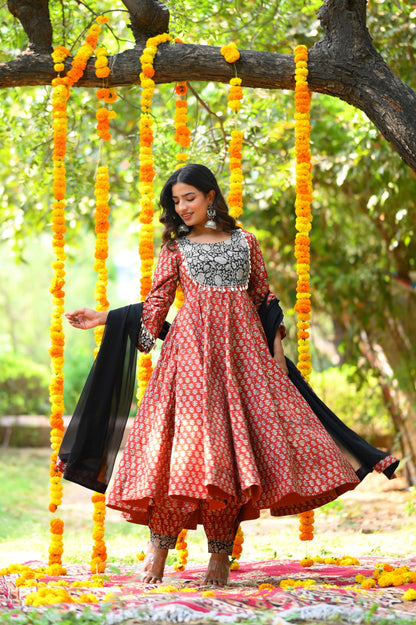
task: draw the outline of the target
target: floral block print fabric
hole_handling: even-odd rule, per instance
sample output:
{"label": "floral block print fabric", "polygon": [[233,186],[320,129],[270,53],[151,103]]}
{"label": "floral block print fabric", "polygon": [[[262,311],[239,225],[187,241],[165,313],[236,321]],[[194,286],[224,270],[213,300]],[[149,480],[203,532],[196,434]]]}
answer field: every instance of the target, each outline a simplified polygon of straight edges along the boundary
{"label": "floral block print fabric", "polygon": [[213,509],[235,502],[242,504],[241,520],[258,517],[261,509],[270,509],[273,516],[288,515],[323,505],[359,483],[355,472],[295,387],[270,355],[257,310],[269,290],[268,277],[258,242],[252,234],[239,229],[233,232],[229,240],[215,243],[197,243],[185,239],[178,242],[171,252],[165,245],[160,254],[152,290],[144,304],[142,320],[144,331],[143,347],[148,346],[148,337],[157,337],[173,300],[179,282],[186,300],[179,311],[164,342],[160,357],[137,414],[109,495],[108,506],[122,511],[129,521],[147,524],[153,506],[174,507],[173,502],[183,501],[184,527],[194,528],[198,521],[200,503],[206,500]]}

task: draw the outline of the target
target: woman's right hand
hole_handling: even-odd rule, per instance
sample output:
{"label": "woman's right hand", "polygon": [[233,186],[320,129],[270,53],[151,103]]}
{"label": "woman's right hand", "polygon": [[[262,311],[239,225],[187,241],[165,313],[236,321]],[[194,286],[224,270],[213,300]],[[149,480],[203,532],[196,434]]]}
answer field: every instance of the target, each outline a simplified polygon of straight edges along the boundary
{"label": "woman's right hand", "polygon": [[105,325],[107,319],[108,311],[96,311],[92,309],[87,308],[83,308],[74,311],[70,313],[66,313],[65,315],[69,323],[74,327],[80,329],[90,329],[100,325]]}

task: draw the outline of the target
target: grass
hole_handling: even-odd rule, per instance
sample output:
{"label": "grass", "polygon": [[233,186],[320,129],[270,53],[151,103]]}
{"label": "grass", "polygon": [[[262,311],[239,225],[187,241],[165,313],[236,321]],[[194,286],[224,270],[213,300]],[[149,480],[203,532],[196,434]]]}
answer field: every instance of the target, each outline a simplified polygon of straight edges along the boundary
{"label": "grass", "polygon": [[[416,494],[414,490],[405,490],[400,479],[390,483],[381,476],[374,475],[367,478],[356,490],[316,511],[315,521],[316,535],[312,543],[299,542],[297,518],[292,517],[274,518],[262,513],[262,518],[242,524],[245,534],[243,560],[264,560],[280,557],[302,558],[306,553],[313,555],[352,555],[356,557],[367,555],[379,555],[381,560],[414,553],[416,546],[413,517],[416,506]],[[2,449],[0,457],[0,516],[0,566],[32,560],[46,561],[48,556],[50,519],[59,516],[65,522],[63,564],[89,562],[92,546],[92,515],[91,492],[77,485],[64,481],[64,502],[55,516],[48,512],[49,449],[29,449]],[[106,538],[109,567],[137,563],[136,554],[147,547],[148,531],[146,527],[126,523],[119,513],[108,509],[106,520]],[[82,625],[102,625],[105,621],[105,614],[96,614],[87,609],[82,612],[82,618],[75,620],[71,613],[63,614],[59,609],[49,608],[41,613],[33,611],[16,616],[9,613],[0,614],[0,625],[70,625],[78,623]],[[189,562],[203,564],[207,561],[205,538],[201,528],[188,536]],[[370,611],[363,623],[369,625],[415,625],[415,619],[380,620]],[[272,615],[266,613],[260,614],[250,625],[267,625],[272,622]],[[303,621],[293,616],[289,623],[308,625],[321,625],[320,621]],[[143,620],[131,619],[123,625],[143,625]],[[332,625],[346,625],[343,620],[331,619]],[[212,625],[203,619],[198,625]]]}

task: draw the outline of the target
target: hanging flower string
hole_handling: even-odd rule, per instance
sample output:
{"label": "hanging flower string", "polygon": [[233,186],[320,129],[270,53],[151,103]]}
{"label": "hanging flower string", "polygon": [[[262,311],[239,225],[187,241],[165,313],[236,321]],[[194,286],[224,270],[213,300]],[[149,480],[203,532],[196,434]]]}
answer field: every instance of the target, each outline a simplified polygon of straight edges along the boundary
{"label": "hanging flower string", "polygon": [[[52,375],[49,387],[49,397],[51,406],[50,419],[51,432],[50,437],[52,453],[50,459],[50,496],[49,511],[54,514],[62,501],[62,474],[56,466],[59,450],[64,433],[63,415],[64,411],[63,393],[64,387],[64,351],[65,337],[63,329],[62,318],[65,308],[65,265],[66,255],[64,250],[66,229],[65,220],[65,192],[66,188],[64,159],[66,152],[67,120],[67,101],[69,97],[69,87],[61,83],[61,79],[55,79],[53,86],[52,99],[53,134],[53,184],[52,189],[54,199],[52,213],[52,248],[56,258],[52,264],[53,274],[50,289],[53,299],[50,331],[51,345],[49,351]],[[50,524],[50,540],[48,564],[49,574],[64,575],[66,570],[62,567],[63,541],[63,530],[64,524],[61,519],[51,519]],[[64,60],[70,54],[66,48],[59,47],[53,55],[54,64],[60,72],[64,67]]]}
{"label": "hanging flower string", "polygon": [[[109,188],[110,188],[108,167],[100,165],[97,169],[95,187],[96,207],[94,215],[96,240],[95,245],[95,255],[94,269],[97,273],[97,278],[94,293],[94,297],[97,303],[95,310],[102,311],[108,310],[109,306],[109,302],[107,298],[108,272],[106,265],[106,260],[108,257],[108,238],[109,222],[108,217],[110,212],[109,199]],[[99,325],[94,331],[96,346],[94,355],[96,356],[101,343],[104,327]]]}
{"label": "hanging flower string", "polygon": [[239,563],[238,561],[240,558],[243,550],[244,536],[243,530],[241,529],[241,525],[239,525],[236,534],[233,545],[233,549],[231,557],[231,563],[230,570],[239,570]]}
{"label": "hanging flower string", "polygon": [[[229,189],[229,193],[227,199],[231,215],[236,219],[242,214],[243,208],[242,193],[244,180],[241,165],[243,141],[243,132],[239,130],[232,130],[230,144],[228,149],[229,153],[229,166],[230,170]],[[237,114],[241,107],[243,96],[243,91],[241,85],[241,79],[236,76],[230,80],[230,86],[228,94],[228,105],[235,114],[235,125],[237,121]],[[221,48],[220,52],[228,63],[233,63],[240,58],[240,54],[235,43],[231,42]]]}
{"label": "hanging flower string", "polygon": [[[311,92],[309,91],[307,79],[308,73],[308,52],[306,46],[301,45],[295,48],[295,145],[296,167],[296,229],[295,248],[296,266],[298,277],[295,310],[297,314],[299,360],[297,366],[304,377],[308,380],[311,372],[310,337],[309,333],[311,312],[310,277],[310,234],[312,218],[311,211],[312,189],[310,142],[310,112]],[[299,536],[301,541],[311,541],[314,536],[314,511],[307,511],[299,514],[300,519]]]}
{"label": "hanging flower string", "polygon": [[[242,214],[243,210],[242,192],[243,180],[244,180],[241,166],[243,142],[243,132],[235,129],[231,133],[231,138],[228,150],[229,154],[229,167],[230,171],[228,202],[230,215],[236,219]],[[238,113],[241,107],[243,96],[243,91],[241,85],[241,79],[236,76],[230,80],[230,87],[228,93],[228,107],[234,112],[234,125],[237,125],[238,117]],[[234,541],[231,559],[231,570],[238,570],[239,566],[239,559],[243,551],[244,533],[239,525]],[[235,43],[231,42],[220,49],[220,51],[227,63],[234,63],[240,58],[240,54]]]}
{"label": "hanging flower string", "polygon": [[[56,77],[52,82],[53,150],[53,192],[52,229],[53,233],[52,246],[56,259],[52,264],[54,272],[50,288],[53,299],[52,315],[50,331],[51,345],[49,352],[51,359],[52,378],[49,388],[51,408],[50,421],[51,427],[50,498],[49,511],[54,514],[62,501],[62,474],[56,467],[59,450],[64,432],[63,416],[64,412],[63,392],[64,388],[64,347],[65,339],[62,322],[62,316],[64,312],[65,261],[66,257],[64,250],[65,242],[65,193],[66,189],[64,160],[66,152],[67,114],[67,102],[70,95],[70,89],[81,77],[88,61],[93,54],[101,27],[95,23],[88,31],[86,42],[72,60],[71,67],[65,77]],[[59,519],[53,519],[50,524],[51,540],[49,551],[49,564],[46,574],[55,575],[66,574],[62,564],[64,522]],[[71,54],[64,46],[58,46],[52,54],[55,72],[59,73],[64,70],[66,58]]]}
{"label": "hanging flower string", "polygon": [[186,95],[188,90],[187,83],[183,81],[176,83],[175,90],[177,97],[175,101],[175,133],[174,140],[181,146],[181,151],[176,156],[177,160],[179,161],[177,167],[181,167],[188,158],[188,154],[184,150],[191,145],[190,130],[187,125],[188,119],[188,105]]}
{"label": "hanging flower string", "polygon": [[102,573],[105,571],[107,556],[106,544],[104,540],[105,530],[105,517],[106,513],[105,494],[94,493],[91,499],[94,506],[93,519],[94,523],[93,536],[94,541],[91,558],[90,569],[92,573]]}
{"label": "hanging flower string", "polygon": [[313,540],[314,534],[314,510],[303,512],[298,514],[300,524],[299,527],[299,539],[302,541],[308,541]]}
{"label": "hanging flower string", "polygon": [[[102,311],[108,310],[110,304],[107,298],[108,274],[106,263],[108,256],[108,233],[110,225],[108,217],[110,212],[109,199],[109,172],[107,166],[98,166],[96,175],[95,190],[96,206],[94,215],[96,236],[94,269],[97,273],[97,278],[94,295],[97,304],[95,310]],[[90,567],[92,573],[101,573],[105,571],[107,556],[106,544],[104,540],[106,507],[105,502],[105,495],[98,493],[94,493],[91,499],[94,508],[93,515],[93,544]],[[111,139],[111,135],[109,127],[110,121],[117,115],[111,108],[101,107],[97,111],[97,134],[105,143]],[[108,54],[106,48],[99,48],[96,53],[97,59],[95,64],[97,78],[107,77],[109,73],[107,58]],[[101,88],[96,91],[97,99],[110,105],[117,100],[116,88]],[[104,326],[98,326],[94,331],[96,345],[95,352],[95,357],[100,347],[104,330]]]}
{"label": "hanging flower string", "polygon": [[[139,220],[140,228],[139,254],[140,258],[140,295],[143,302],[151,288],[154,257],[153,233],[154,229],[153,223],[154,213],[154,166],[152,149],[153,139],[153,119],[150,113],[155,84],[153,77],[155,72],[153,65],[159,44],[172,40],[168,32],[147,39],[145,48],[140,58],[142,68],[140,79],[142,89],[141,102],[140,133],[140,146],[139,189],[141,197],[140,204],[141,208]],[[152,355],[141,353],[139,357],[137,398],[139,403],[143,396],[152,371]]]}
{"label": "hanging flower string", "polygon": [[174,571],[184,571],[187,563],[188,552],[186,538],[188,530],[182,529],[178,536],[175,548],[177,553],[177,559],[173,565]]}
{"label": "hanging flower string", "polygon": [[[101,106],[97,111],[96,115],[97,121],[97,133],[103,141],[109,141],[111,138],[111,134],[109,128],[110,124],[110,120],[115,118],[116,114],[110,107]],[[95,73],[98,78],[106,78],[110,73],[110,69],[108,65],[108,52],[105,47],[101,47],[96,50]],[[111,105],[113,103],[118,99],[115,87],[111,88],[99,88],[96,92],[96,96],[99,100]],[[108,21],[108,18],[102,16],[102,19]]]}
{"label": "hanging flower string", "polygon": [[296,65],[295,76],[295,144],[296,166],[296,224],[295,255],[297,262],[296,266],[298,277],[296,302],[295,309],[298,321],[298,348],[299,356],[298,369],[308,381],[311,372],[310,339],[309,329],[310,325],[311,301],[310,288],[310,234],[312,218],[311,211],[312,189],[310,142],[310,116],[309,112],[311,97],[307,82],[308,70],[308,52],[306,46],[296,46],[295,51],[295,61]]}
{"label": "hanging flower string", "polygon": [[[52,377],[49,387],[49,396],[51,407],[50,419],[51,431],[50,435],[52,452],[50,460],[50,495],[49,512],[55,513],[62,500],[61,472],[55,467],[64,431],[63,415],[64,411],[63,393],[64,387],[64,350],[65,338],[62,321],[65,299],[65,264],[66,256],[64,251],[66,226],[65,221],[65,191],[66,187],[64,159],[66,151],[66,141],[67,125],[66,110],[69,90],[66,85],[58,83],[53,86],[52,101],[53,131],[53,195],[54,199],[52,213],[52,247],[56,260],[52,263],[53,273],[50,289],[53,299],[50,331],[51,345],[49,351],[51,362]],[[52,531],[51,540],[54,540],[54,532]],[[58,58],[62,59],[62,49]]]}

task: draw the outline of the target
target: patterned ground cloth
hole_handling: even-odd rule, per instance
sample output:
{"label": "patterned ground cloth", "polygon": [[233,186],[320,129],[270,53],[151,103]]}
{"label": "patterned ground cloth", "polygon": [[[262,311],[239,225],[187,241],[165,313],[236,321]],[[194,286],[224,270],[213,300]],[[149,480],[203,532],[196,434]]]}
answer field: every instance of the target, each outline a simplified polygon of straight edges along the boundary
{"label": "patterned ground cloth", "polygon": [[[269,615],[272,625],[283,625],[296,618],[329,621],[337,615],[350,623],[361,623],[367,613],[374,611],[374,618],[391,618],[393,623],[399,619],[405,619],[409,625],[416,625],[416,601],[403,601],[403,593],[409,588],[416,589],[416,583],[404,586],[363,590],[355,581],[356,575],[361,574],[370,577],[381,558],[362,557],[358,566],[340,566],[317,564],[310,568],[305,568],[293,560],[276,560],[261,562],[240,563],[240,570],[231,573],[230,584],[224,589],[215,590],[197,586],[202,580],[204,569],[189,565],[184,573],[175,573],[169,566],[161,588],[140,583],[140,567],[133,567],[109,565],[105,575],[104,588],[74,587],[67,588],[74,599],[87,591],[99,599],[99,603],[91,604],[92,609],[99,611],[109,604],[109,594],[113,595],[112,607],[107,613],[107,624],[117,623],[128,618],[182,622],[205,619],[223,622],[234,622],[238,619],[258,618],[259,611]],[[14,583],[17,575],[0,576],[0,613],[9,610],[26,611],[34,609],[25,605],[25,598],[34,589],[26,587],[17,587]],[[68,575],[63,579],[68,582],[87,580],[91,577],[86,566],[68,565]],[[279,588],[280,580],[290,578],[296,580],[314,579],[316,586],[284,589]],[[416,571],[416,557],[404,559],[388,559],[389,564],[395,567],[406,565]],[[80,611],[85,608],[85,604],[76,603],[58,607]],[[29,566],[38,567],[43,563],[30,561]],[[259,589],[261,583],[269,586]]]}

